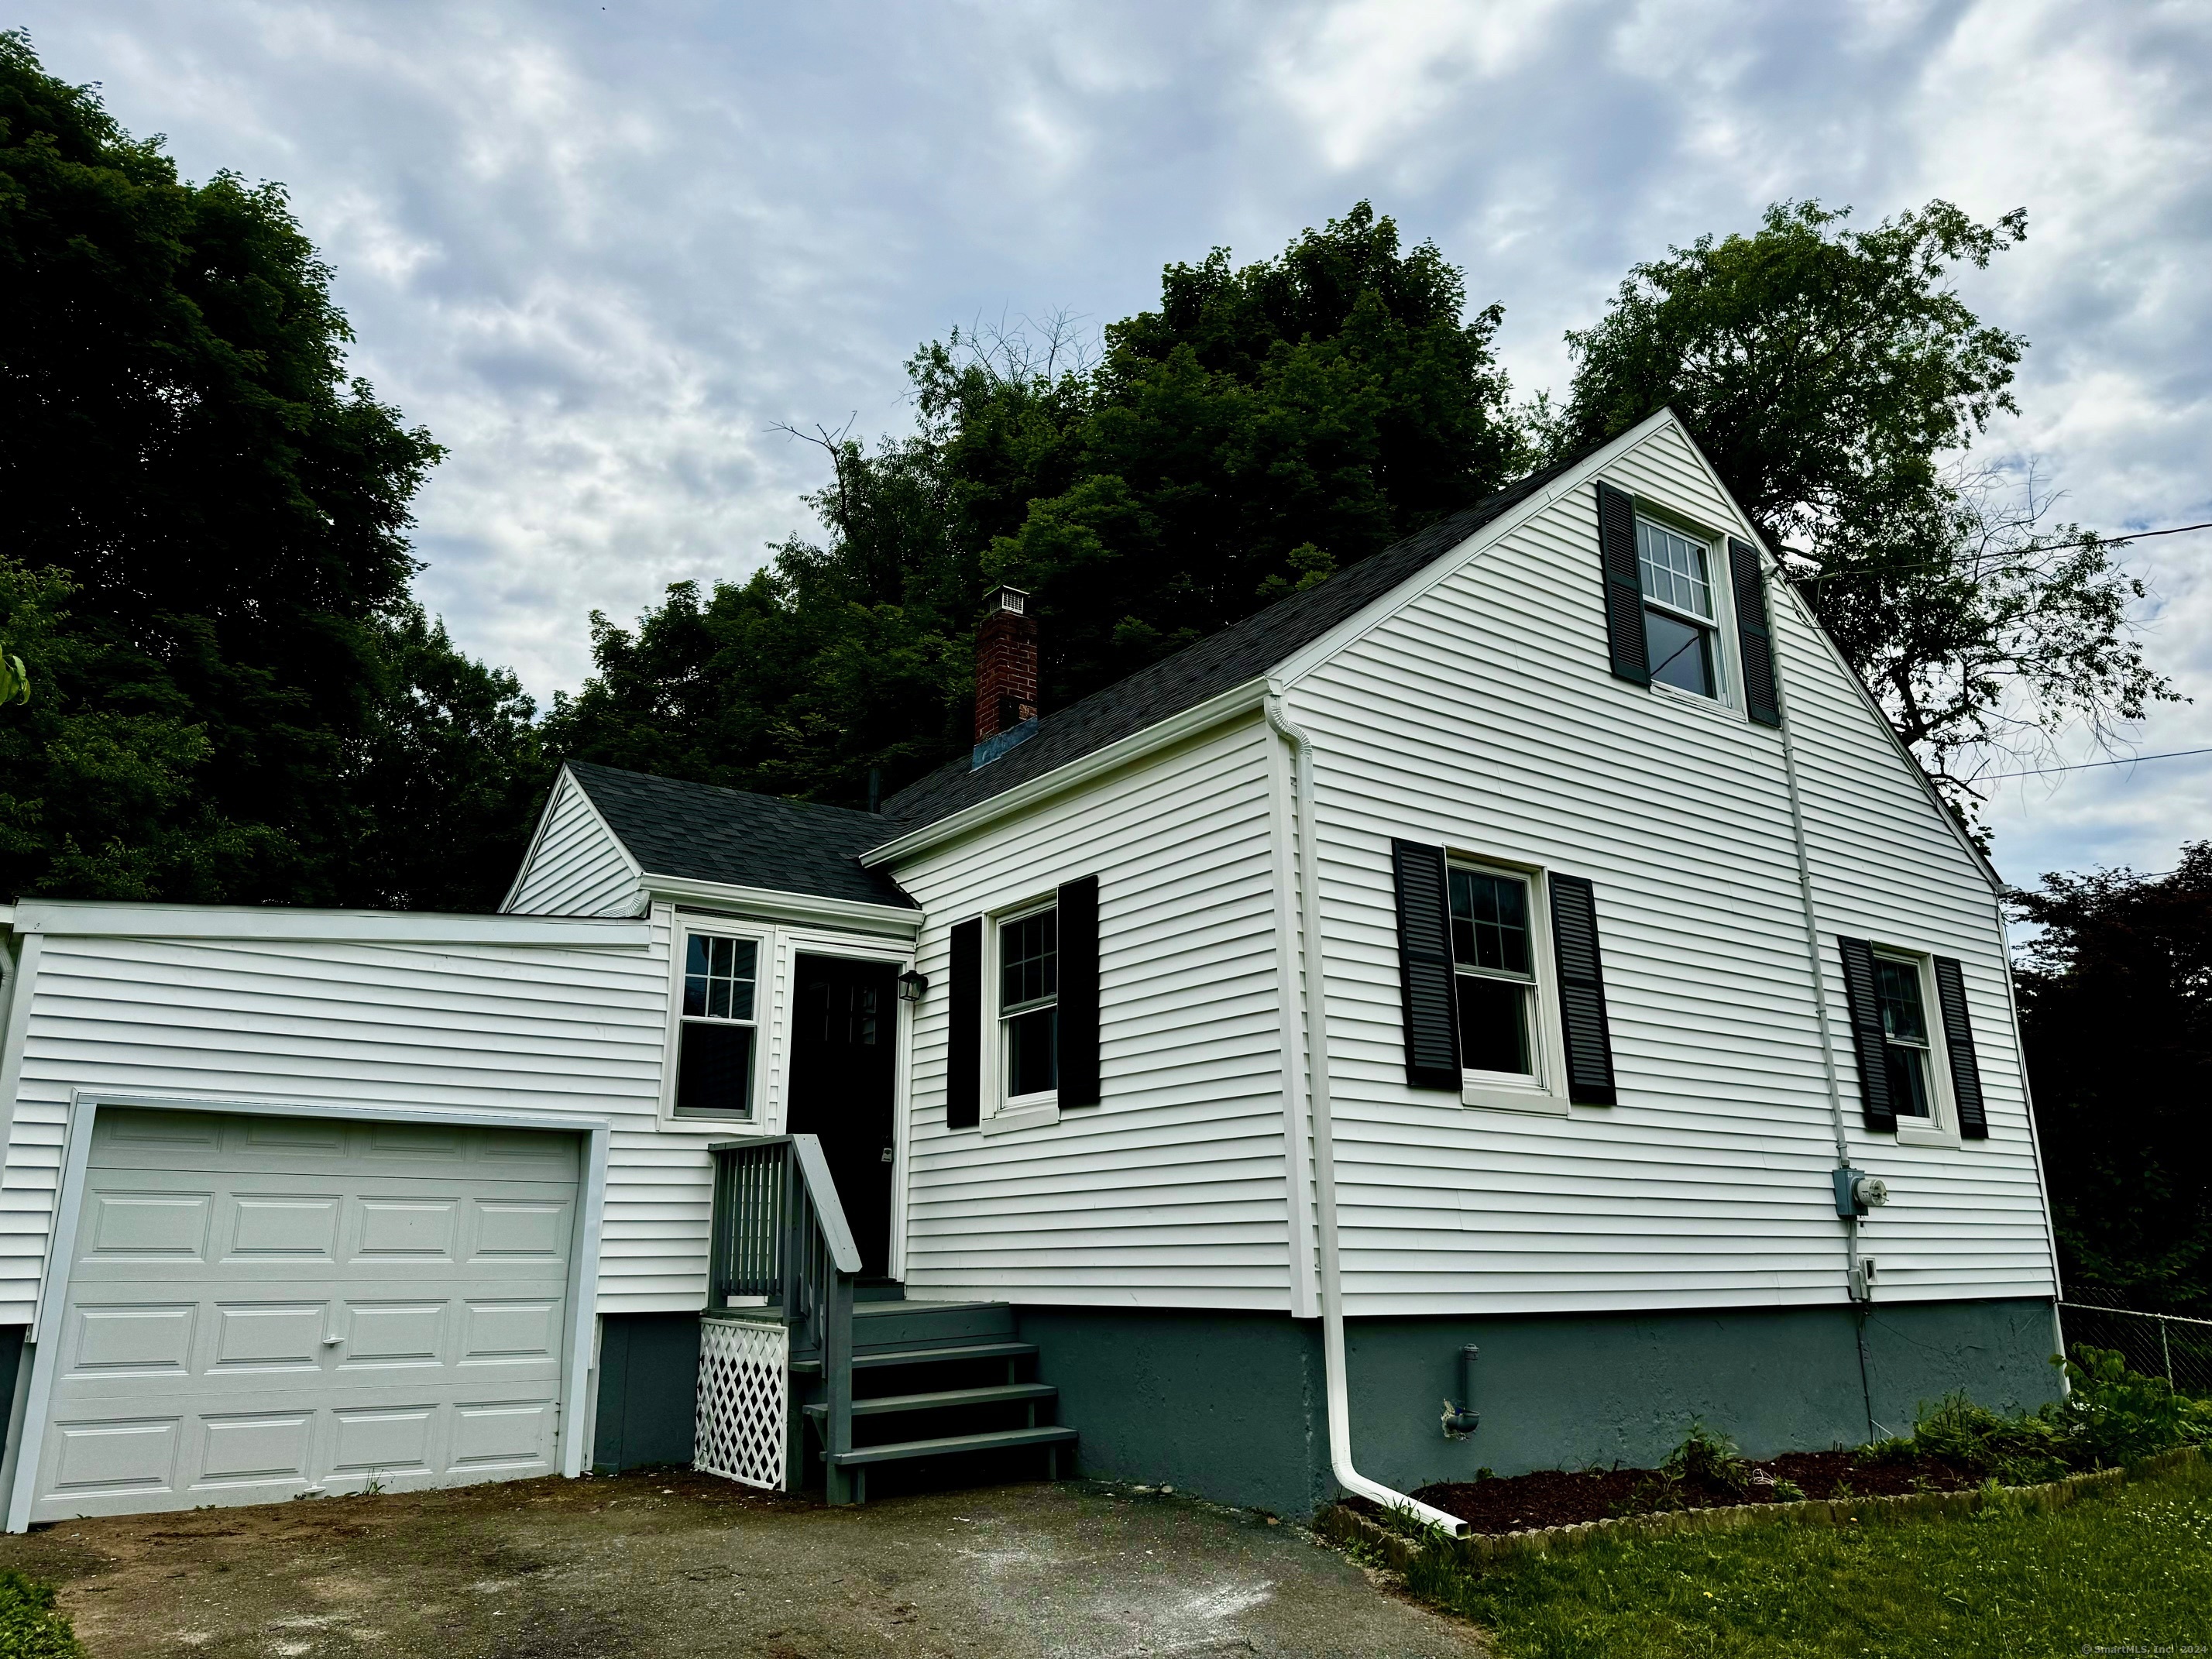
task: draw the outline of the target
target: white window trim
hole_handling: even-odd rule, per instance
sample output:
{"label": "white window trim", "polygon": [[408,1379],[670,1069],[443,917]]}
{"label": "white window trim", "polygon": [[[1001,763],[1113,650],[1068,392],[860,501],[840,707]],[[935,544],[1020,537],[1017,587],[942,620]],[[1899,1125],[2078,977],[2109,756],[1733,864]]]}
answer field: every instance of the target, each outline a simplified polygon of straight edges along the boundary
{"label": "white window trim", "polygon": [[[1740,690],[1741,677],[1736,658],[1740,641],[1734,613],[1734,575],[1725,534],[1698,524],[1656,502],[1638,496],[1635,502],[1636,518],[1676,536],[1699,543],[1705,549],[1708,592],[1712,598],[1714,615],[1708,620],[1645,593],[1642,601],[1688,624],[1710,629],[1715,695],[1707,696],[1652,678],[1650,690],[1700,707],[1725,710],[1747,720]],[[1641,555],[1639,545],[1639,593]]]}
{"label": "white window trim", "polygon": [[[1565,1056],[1557,1006],[1557,975],[1553,961],[1548,884],[1544,868],[1491,855],[1449,850],[1447,856],[1448,869],[1461,868],[1521,878],[1528,884],[1531,944],[1535,974],[1530,989],[1532,1048],[1537,1068],[1533,1079],[1463,1068],[1461,1097],[1463,1106],[1566,1116],[1571,1107],[1565,1087]],[[1455,984],[1453,1017],[1457,1018]]]}
{"label": "white window trim", "polygon": [[1931,1117],[1924,1122],[1899,1113],[1894,1136],[1898,1144],[1954,1150],[1962,1146],[1948,1057],[1948,1033],[1942,1018],[1930,954],[1905,947],[1875,944],[1871,948],[1875,957],[1911,966],[1915,970],[1928,1036],[1927,1059]]}
{"label": "white window trim", "polygon": [[[774,991],[782,980],[783,953],[775,930],[676,913],[672,915],[667,1029],[659,1115],[663,1126],[694,1130],[714,1126],[742,1126],[756,1133],[769,1133],[769,1053],[778,1002]],[[745,940],[756,945],[754,993],[752,1075],[749,1091],[750,1109],[746,1115],[678,1115],[676,1109],[684,1024],[683,1003],[689,939],[693,936]]]}
{"label": "white window trim", "polygon": [[1006,1032],[1002,1018],[1003,952],[1006,927],[1048,909],[1057,908],[1057,889],[1024,900],[988,915],[985,974],[985,1024],[988,1033],[982,1071],[982,1107],[977,1125],[981,1133],[991,1134],[1056,1124],[1060,1120],[1058,1089],[1017,1097],[1006,1096]]}

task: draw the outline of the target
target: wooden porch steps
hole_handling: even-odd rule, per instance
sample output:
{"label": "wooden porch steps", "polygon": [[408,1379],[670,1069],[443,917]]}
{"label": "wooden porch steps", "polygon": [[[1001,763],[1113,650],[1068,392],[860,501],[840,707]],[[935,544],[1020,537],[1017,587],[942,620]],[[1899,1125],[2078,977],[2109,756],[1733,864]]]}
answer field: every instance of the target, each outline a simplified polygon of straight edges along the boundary
{"label": "wooden porch steps", "polygon": [[[851,1363],[855,1370],[967,1360],[1016,1359],[1034,1357],[1037,1352],[1036,1345],[1016,1341],[996,1342],[856,1352]],[[789,1368],[794,1375],[819,1376],[822,1364],[818,1358],[793,1359]]]}
{"label": "wooden porch steps", "polygon": [[1033,1428],[1012,1429],[902,1443],[890,1443],[854,1449],[840,1455],[837,1461],[842,1468],[859,1468],[890,1462],[1018,1447],[1054,1447],[1073,1444],[1079,1437],[1073,1428],[1048,1425]]}
{"label": "wooden porch steps", "polygon": [[1048,1479],[1061,1472],[1061,1449],[1076,1445],[1077,1431],[1053,1421],[1059,1393],[1051,1383],[1022,1378],[1039,1354],[1036,1345],[1018,1340],[1012,1308],[1006,1304],[912,1302],[886,1298],[856,1303],[853,1310],[850,1423],[854,1443],[834,1454],[827,1449],[830,1408],[819,1353],[796,1354],[789,1364],[794,1383],[807,1385],[800,1412],[828,1469],[833,1502],[842,1501],[842,1489],[864,1503],[869,1467],[1028,1449],[1043,1451]]}
{"label": "wooden porch steps", "polygon": [[[1056,1400],[1057,1389],[1048,1384],[1030,1382],[857,1399],[853,1405],[853,1414],[857,1417],[937,1409],[949,1409],[985,1405],[1040,1402]],[[806,1414],[818,1422],[826,1417],[827,1405],[817,1403],[804,1407]]]}

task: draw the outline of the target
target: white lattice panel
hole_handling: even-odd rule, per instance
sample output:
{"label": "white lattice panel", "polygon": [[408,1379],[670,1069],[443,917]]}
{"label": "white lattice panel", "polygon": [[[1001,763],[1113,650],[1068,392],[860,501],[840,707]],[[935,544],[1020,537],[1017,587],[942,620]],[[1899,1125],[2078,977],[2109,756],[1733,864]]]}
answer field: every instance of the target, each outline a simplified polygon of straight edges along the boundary
{"label": "white lattice panel", "polygon": [[788,1399],[788,1329],[780,1322],[708,1318],[702,1320],[696,1415],[695,1466],[698,1470],[766,1489],[782,1491],[785,1485],[785,1439]]}

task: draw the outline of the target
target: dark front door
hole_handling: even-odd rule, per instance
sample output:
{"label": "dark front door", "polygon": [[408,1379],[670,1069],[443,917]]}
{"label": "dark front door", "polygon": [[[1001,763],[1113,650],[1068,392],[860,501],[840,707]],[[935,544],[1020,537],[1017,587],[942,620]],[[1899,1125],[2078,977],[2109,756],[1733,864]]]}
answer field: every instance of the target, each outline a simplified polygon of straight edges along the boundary
{"label": "dark front door", "polygon": [[895,967],[890,963],[799,955],[786,1130],[817,1135],[866,1275],[881,1276],[887,1273],[891,1198],[896,1024]]}

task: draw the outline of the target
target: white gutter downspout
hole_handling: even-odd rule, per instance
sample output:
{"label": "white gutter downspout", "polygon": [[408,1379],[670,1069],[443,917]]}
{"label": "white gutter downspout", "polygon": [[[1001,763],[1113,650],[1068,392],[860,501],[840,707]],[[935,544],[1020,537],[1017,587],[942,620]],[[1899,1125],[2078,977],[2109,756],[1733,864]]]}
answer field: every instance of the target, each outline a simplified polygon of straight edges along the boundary
{"label": "white gutter downspout", "polygon": [[1349,1398],[1334,1176],[1327,1039],[1325,973],[1322,961],[1314,754],[1310,738],[1285,716],[1281,684],[1271,678],[1265,702],[1267,723],[1290,744],[1293,757],[1297,880],[1300,902],[1301,961],[1304,987],[1309,1096],[1314,1145],[1315,1188],[1328,1448],[1332,1473],[1341,1487],[1390,1510],[1406,1511],[1454,1536],[1467,1533],[1467,1522],[1359,1474],[1352,1462]]}
{"label": "white gutter downspout", "polygon": [[[1826,991],[1815,896],[1780,647],[1779,607],[1769,598],[1768,645],[1775,684],[1778,717],[1807,945],[1838,1168],[1851,1168],[1851,1154]],[[1842,1216],[1846,1249],[1846,1293],[1855,1313],[1856,1342],[1869,1439],[1879,1438],[1883,1431],[1873,1414],[1870,1366],[1866,1334],[1866,1309],[1872,1293],[1861,1277],[1859,1219],[1854,1216]],[[1784,574],[1779,597],[1784,604],[1796,605],[1796,596]],[[1765,590],[1766,571],[1762,561],[1761,584]]]}

